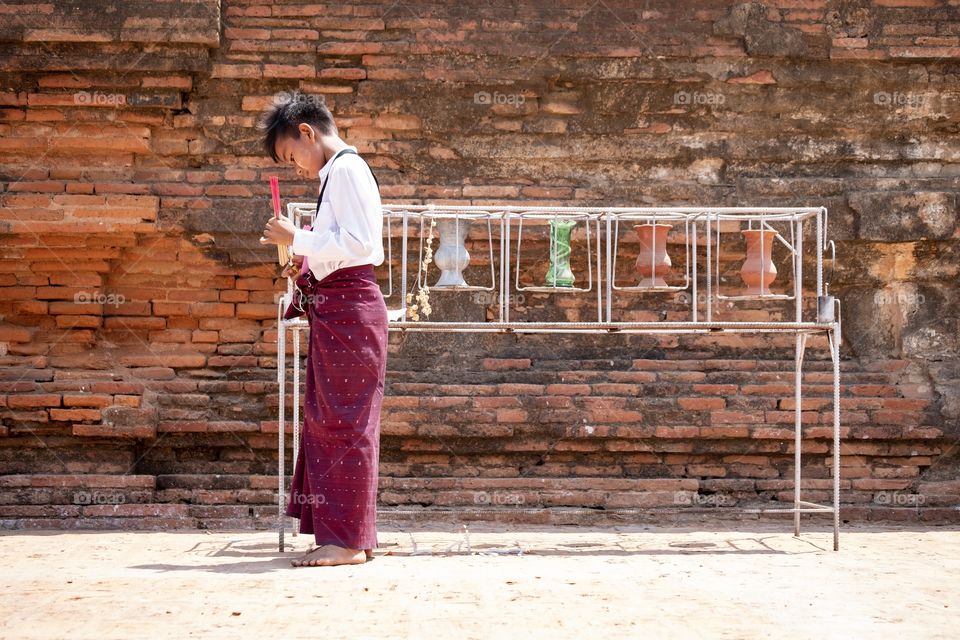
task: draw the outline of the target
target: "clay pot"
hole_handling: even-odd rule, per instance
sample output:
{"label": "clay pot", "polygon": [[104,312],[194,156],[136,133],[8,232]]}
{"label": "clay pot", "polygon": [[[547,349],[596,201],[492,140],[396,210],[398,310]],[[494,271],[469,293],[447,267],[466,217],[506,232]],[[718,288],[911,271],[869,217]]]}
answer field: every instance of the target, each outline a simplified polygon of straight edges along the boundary
{"label": "clay pot", "polygon": [[468,286],[461,272],[469,265],[470,256],[465,247],[465,240],[469,230],[469,226],[472,221],[468,219],[441,218],[437,222],[440,243],[438,249],[434,252],[433,261],[441,271],[441,275],[438,281],[432,287],[436,289],[461,287]]}
{"label": "clay pot", "polygon": [[740,270],[741,277],[746,286],[745,295],[771,295],[769,285],[776,279],[777,271],[772,259],[773,241],[776,235],[774,231],[767,229],[753,229],[740,231],[746,241],[746,258]]}
{"label": "clay pot", "polygon": [[640,241],[639,253],[636,263],[636,268],[641,276],[639,287],[663,287],[668,286],[664,278],[671,271],[672,263],[670,258],[666,251],[667,235],[672,226],[667,224],[640,224],[634,226]]}

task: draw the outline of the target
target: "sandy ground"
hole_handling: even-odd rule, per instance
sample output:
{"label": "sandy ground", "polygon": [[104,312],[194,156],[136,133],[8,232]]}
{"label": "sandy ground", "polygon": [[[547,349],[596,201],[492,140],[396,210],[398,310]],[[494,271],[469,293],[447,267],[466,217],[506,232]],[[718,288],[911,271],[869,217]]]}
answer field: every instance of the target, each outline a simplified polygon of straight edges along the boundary
{"label": "sandy ground", "polygon": [[276,532],[4,532],[0,538],[0,558],[4,587],[0,595],[2,638],[378,638],[684,638],[898,638],[960,638],[960,529],[844,528],[839,552],[833,552],[827,529],[809,529],[798,539],[789,534],[789,524],[750,524],[749,529],[696,530],[652,527],[508,529],[475,525],[468,531],[400,528],[380,529],[381,555],[364,565],[329,568],[292,568],[288,561],[311,546],[312,536],[286,536],[290,552],[278,553]]}

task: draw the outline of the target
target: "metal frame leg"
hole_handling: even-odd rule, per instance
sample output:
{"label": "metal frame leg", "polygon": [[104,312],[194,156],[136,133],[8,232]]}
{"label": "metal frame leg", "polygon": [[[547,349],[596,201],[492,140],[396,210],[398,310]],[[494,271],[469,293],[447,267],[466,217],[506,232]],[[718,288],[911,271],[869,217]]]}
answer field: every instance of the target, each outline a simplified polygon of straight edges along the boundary
{"label": "metal frame leg", "polygon": [[802,457],[801,453],[802,443],[802,395],[801,391],[802,379],[802,370],[807,336],[803,334],[797,334],[795,342],[795,377],[794,381],[795,391],[794,397],[795,407],[795,462],[794,493],[794,535],[799,537],[800,533],[802,470]]}
{"label": "metal frame leg", "polygon": [[[297,324],[292,326],[293,351],[293,381],[292,402],[293,416],[292,414],[293,438],[293,450],[292,461],[295,466],[299,452],[300,418],[299,412],[300,406],[300,347],[301,329]],[[296,537],[298,533],[297,528],[292,528],[292,536]]]}
{"label": "metal frame leg", "polygon": [[841,324],[839,309],[839,301],[836,302],[837,312],[836,319],[832,330],[831,353],[833,364],[833,420],[834,424],[833,433],[833,509],[834,524],[833,529],[833,547],[834,551],[839,551],[840,503],[840,372],[840,358]]}
{"label": "metal frame leg", "polygon": [[282,318],[283,302],[281,299],[278,321],[278,338],[277,360],[279,395],[278,418],[278,509],[277,518],[278,540],[278,550],[284,553],[284,523],[285,487],[285,344],[285,328]]}

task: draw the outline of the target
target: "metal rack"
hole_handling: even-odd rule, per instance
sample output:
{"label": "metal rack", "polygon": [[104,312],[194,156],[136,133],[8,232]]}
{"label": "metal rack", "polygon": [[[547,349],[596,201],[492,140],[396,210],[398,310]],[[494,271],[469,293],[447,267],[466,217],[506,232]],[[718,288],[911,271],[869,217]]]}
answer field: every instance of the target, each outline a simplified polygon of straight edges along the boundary
{"label": "metal rack", "polygon": [[[794,465],[795,469],[793,506],[781,508],[740,509],[746,513],[794,513],[794,535],[799,536],[801,513],[828,513],[833,515],[833,549],[839,550],[840,387],[839,352],[841,337],[840,301],[827,293],[824,277],[824,250],[835,251],[834,242],[825,243],[829,215],[824,207],[568,207],[407,205],[384,205],[388,271],[388,290],[384,295],[390,308],[393,296],[393,221],[399,220],[401,232],[399,306],[391,311],[390,331],[533,333],[669,333],[673,334],[754,333],[794,335]],[[486,219],[491,234],[493,220],[500,222],[498,320],[491,322],[408,321],[407,316],[409,222],[438,216]],[[555,218],[583,219],[588,230],[586,247],[596,246],[587,261],[589,287],[576,290],[557,286],[531,287],[541,293],[589,293],[592,289],[594,264],[597,272],[596,290],[597,322],[527,322],[510,320],[510,290],[525,290],[518,285],[523,221]],[[613,286],[621,220],[684,223],[684,284],[649,288],[649,293],[689,291],[690,321],[624,322],[612,320],[614,296],[648,294],[642,287]],[[801,499],[802,403],[802,366],[808,337],[814,334],[826,334],[833,367],[833,472],[832,504],[824,505]],[[720,250],[723,231],[744,225],[772,231],[788,253],[792,272],[791,293],[743,296],[720,295]],[[289,279],[287,292],[278,302],[278,363],[279,402],[278,521],[279,547],[282,552],[285,523],[285,444],[286,334],[290,330],[293,341],[293,456],[298,456],[300,421],[300,332],[309,326],[303,319],[283,320],[282,314],[293,294],[293,281]],[[718,300],[739,301],[749,299],[793,302],[793,319],[780,322],[713,321]],[[804,319],[802,282],[804,225],[812,221],[815,229],[816,317]],[[698,229],[703,229],[706,296],[702,305],[698,298]],[[313,215],[314,203],[289,203],[287,216],[299,227]],[[511,283],[511,252],[517,250],[516,280]],[[515,222],[518,227],[516,248],[511,244],[511,230]],[[780,224],[790,240],[771,225]],[[589,228],[596,230],[592,241]]]}

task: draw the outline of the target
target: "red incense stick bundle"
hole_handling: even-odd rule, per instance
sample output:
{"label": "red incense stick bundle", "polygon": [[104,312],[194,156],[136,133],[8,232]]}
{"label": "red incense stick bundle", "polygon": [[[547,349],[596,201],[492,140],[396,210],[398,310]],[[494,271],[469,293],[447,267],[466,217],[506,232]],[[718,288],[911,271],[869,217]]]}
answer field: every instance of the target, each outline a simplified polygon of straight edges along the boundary
{"label": "red incense stick bundle", "polygon": [[[281,205],[278,180],[277,176],[270,176],[270,182],[273,205],[275,216],[278,220],[281,216]],[[280,265],[286,265],[290,258],[289,247],[282,245],[277,245],[278,255],[278,261]]]}

